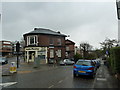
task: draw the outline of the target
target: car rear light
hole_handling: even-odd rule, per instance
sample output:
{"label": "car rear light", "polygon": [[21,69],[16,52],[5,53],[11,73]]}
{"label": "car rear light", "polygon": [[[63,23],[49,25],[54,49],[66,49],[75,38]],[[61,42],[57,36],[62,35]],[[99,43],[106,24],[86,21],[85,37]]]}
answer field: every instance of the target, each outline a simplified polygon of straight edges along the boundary
{"label": "car rear light", "polygon": [[86,70],[93,70],[94,68],[95,67],[91,67]]}
{"label": "car rear light", "polygon": [[76,66],[73,67],[76,68]]}

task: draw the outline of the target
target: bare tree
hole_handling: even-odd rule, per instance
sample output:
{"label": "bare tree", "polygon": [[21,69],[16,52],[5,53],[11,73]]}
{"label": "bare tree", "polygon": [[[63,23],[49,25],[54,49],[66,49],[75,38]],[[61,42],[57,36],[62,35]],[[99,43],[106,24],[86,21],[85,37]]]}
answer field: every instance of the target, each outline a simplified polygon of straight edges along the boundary
{"label": "bare tree", "polygon": [[80,50],[81,50],[83,54],[83,55],[84,60],[87,56],[89,52],[90,50],[91,52],[92,46],[88,43],[84,42],[80,44]]}

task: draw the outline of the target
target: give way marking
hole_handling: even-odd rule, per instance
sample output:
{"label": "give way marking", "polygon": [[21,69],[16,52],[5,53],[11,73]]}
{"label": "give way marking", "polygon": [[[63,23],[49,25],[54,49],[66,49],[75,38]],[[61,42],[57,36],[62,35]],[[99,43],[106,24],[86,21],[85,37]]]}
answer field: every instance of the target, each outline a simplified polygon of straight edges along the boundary
{"label": "give way marking", "polygon": [[16,84],[18,82],[8,82],[6,83],[0,83],[0,86],[5,87],[6,87]]}

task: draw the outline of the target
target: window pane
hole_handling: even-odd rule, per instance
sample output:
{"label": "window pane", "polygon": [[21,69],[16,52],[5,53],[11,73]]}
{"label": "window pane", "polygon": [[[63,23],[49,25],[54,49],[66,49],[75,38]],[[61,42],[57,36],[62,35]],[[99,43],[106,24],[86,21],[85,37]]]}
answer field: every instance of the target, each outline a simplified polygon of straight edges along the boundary
{"label": "window pane", "polygon": [[58,50],[58,57],[61,57],[61,50]]}
{"label": "window pane", "polygon": [[50,45],[53,45],[54,43],[53,37],[52,39],[51,37],[49,41]]}
{"label": "window pane", "polygon": [[34,44],[34,37],[30,37],[30,44]]}
{"label": "window pane", "polygon": [[61,45],[61,39],[59,37],[58,41],[58,45]]}
{"label": "window pane", "polygon": [[52,49],[50,49],[50,58],[53,58],[54,56],[54,50]]}

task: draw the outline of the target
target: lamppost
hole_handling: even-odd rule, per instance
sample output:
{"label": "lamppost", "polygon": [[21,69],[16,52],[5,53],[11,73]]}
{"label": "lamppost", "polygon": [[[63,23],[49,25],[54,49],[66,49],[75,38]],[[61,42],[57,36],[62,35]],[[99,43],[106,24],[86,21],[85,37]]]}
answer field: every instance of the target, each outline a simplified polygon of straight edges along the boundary
{"label": "lamppost", "polygon": [[118,23],[118,35],[119,47],[120,45],[120,0],[116,0],[117,11]]}

